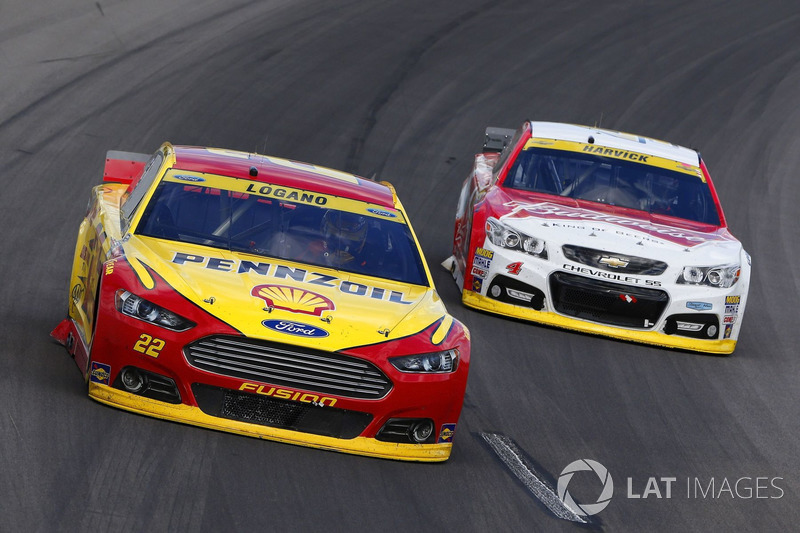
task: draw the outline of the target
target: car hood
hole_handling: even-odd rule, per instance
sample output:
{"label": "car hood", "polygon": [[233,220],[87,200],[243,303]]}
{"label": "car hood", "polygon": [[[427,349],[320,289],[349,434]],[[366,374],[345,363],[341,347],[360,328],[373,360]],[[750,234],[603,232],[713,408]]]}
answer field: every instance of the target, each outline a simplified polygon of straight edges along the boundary
{"label": "car hood", "polygon": [[616,252],[665,260],[675,259],[677,253],[683,263],[687,261],[696,262],[700,257],[711,265],[737,259],[741,250],[741,245],[726,228],[645,213],[629,209],[606,206],[602,209],[587,207],[585,202],[574,202],[572,206],[548,201],[529,201],[511,200],[502,204],[504,214],[499,218],[503,223],[517,230],[546,241],[548,246],[570,244],[611,252]]}
{"label": "car hood", "polygon": [[161,277],[170,287],[201,308],[248,336],[325,349],[332,351],[382,342],[416,334],[446,316],[446,309],[434,289],[271,258],[141,236],[132,236],[124,245],[125,256],[144,286],[155,285],[157,277]]}

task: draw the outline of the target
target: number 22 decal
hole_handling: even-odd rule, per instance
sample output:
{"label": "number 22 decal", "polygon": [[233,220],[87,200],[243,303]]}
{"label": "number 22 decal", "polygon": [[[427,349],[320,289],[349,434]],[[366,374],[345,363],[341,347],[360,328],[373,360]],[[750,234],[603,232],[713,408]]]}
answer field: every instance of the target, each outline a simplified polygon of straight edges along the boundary
{"label": "number 22 decal", "polygon": [[134,344],[133,350],[150,356],[156,358],[159,356],[160,352],[165,346],[165,341],[157,338],[154,338],[144,333],[140,335],[139,340]]}

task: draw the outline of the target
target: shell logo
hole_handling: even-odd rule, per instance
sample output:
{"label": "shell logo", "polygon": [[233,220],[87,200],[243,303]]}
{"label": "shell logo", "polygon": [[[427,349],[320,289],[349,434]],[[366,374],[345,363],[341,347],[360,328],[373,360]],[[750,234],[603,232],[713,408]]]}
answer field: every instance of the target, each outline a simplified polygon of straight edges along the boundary
{"label": "shell logo", "polygon": [[335,310],[335,305],[329,298],[314,292],[290,286],[271,284],[255,286],[250,295],[263,299],[268,307],[299,313],[317,316],[321,316],[322,312]]}

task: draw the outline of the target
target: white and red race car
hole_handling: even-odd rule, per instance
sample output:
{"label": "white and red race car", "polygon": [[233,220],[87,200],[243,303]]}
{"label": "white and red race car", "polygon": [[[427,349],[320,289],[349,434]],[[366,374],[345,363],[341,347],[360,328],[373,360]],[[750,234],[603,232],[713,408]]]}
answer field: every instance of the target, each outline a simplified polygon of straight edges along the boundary
{"label": "white and red race car", "polygon": [[734,352],[748,293],[751,258],[730,232],[706,166],[697,151],[656,140],[598,128],[547,122],[525,122],[517,131],[487,127],[484,151],[476,156],[473,171],[463,186],[457,209],[452,257],[442,264],[452,272],[462,292],[462,302],[469,307],[574,330],[667,347],[713,353]]}

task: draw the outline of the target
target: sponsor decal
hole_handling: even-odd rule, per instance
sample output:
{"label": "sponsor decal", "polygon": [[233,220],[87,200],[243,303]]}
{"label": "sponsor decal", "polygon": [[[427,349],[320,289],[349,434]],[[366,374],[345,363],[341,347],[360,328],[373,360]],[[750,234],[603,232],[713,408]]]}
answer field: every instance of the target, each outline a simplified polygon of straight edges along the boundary
{"label": "sponsor decal", "polygon": [[739,304],[735,304],[733,305],[727,305],[726,304],[724,313],[726,314],[730,314],[734,315],[738,314]]}
{"label": "sponsor decal", "polygon": [[735,296],[727,296],[725,302],[726,305],[736,305],[740,304],[741,296],[737,295],[733,295]]}
{"label": "sponsor decal", "polygon": [[182,181],[193,182],[202,182],[206,181],[205,178],[197,176],[187,175],[173,175],[174,178]]}
{"label": "sponsor decal", "polygon": [[438,443],[444,443],[453,441],[456,426],[455,422],[451,424],[443,424],[440,433],[438,440]]}
{"label": "sponsor decal", "polygon": [[600,263],[612,268],[623,268],[628,266],[629,262],[619,258],[611,256],[603,256],[597,261]]}
{"label": "sponsor decal", "polygon": [[485,269],[489,269],[492,261],[484,257],[479,256],[476,254],[473,259],[473,266],[477,266],[477,267]]}
{"label": "sponsor decal", "polygon": [[643,163],[647,163],[648,155],[623,150],[615,149],[592,145],[584,145],[582,152],[592,153],[605,156],[613,157],[619,159],[626,159]]}
{"label": "sponsor decal", "polygon": [[474,277],[473,279],[472,286],[472,290],[475,292],[481,292],[482,290],[482,285],[484,281],[484,279],[479,277]]}
{"label": "sponsor decal", "polygon": [[505,267],[509,274],[518,275],[521,271],[524,263],[522,262],[514,262],[509,264]]}
{"label": "sponsor decal", "polygon": [[697,302],[691,301],[686,303],[686,307],[693,310],[700,311],[706,311],[711,310],[713,306],[712,303],[706,302]]}
{"label": "sponsor decal", "polygon": [[637,303],[637,299],[633,296],[628,294],[621,294],[620,293],[619,298],[627,303],[631,304],[632,303]]}
{"label": "sponsor decal", "polygon": [[566,263],[562,266],[567,271],[580,273],[607,279],[619,281],[633,284],[657,287],[661,286],[661,282],[657,280],[644,279],[610,272],[602,270],[596,270],[591,268],[572,265]]}
{"label": "sponsor decal", "polygon": [[115,266],[116,260],[117,259],[112,259],[105,263],[105,275],[109,275],[113,274]]}
{"label": "sponsor decal", "polygon": [[388,211],[383,210],[374,208],[368,208],[367,211],[371,213],[382,217],[391,218],[395,218],[398,216],[397,215]]}
{"label": "sponsor decal", "polygon": [[276,279],[285,279],[300,283],[335,288],[344,293],[407,305],[415,303],[405,299],[405,293],[398,291],[391,291],[380,287],[347,281],[334,276],[292,267],[282,264],[201,256],[176,251],[171,262],[181,265],[191,264],[208,269],[237,274],[255,274]]}
{"label": "sponsor decal", "polygon": [[305,403],[309,403],[320,407],[324,406],[331,407],[336,404],[337,400],[336,398],[321,396],[311,393],[305,393],[289,389],[277,388],[271,386],[245,382],[239,388],[238,390],[292,401],[297,401]]}
{"label": "sponsor decal", "polygon": [[725,339],[729,339],[731,337],[732,331],[732,325],[730,324],[726,324],[725,326],[724,333],[724,337]]}
{"label": "sponsor decal", "polygon": [[478,256],[484,257],[488,259],[493,259],[494,252],[480,247],[478,247],[475,252],[475,255]]}
{"label": "sponsor decal", "polygon": [[702,243],[712,239],[701,232],[680,229],[665,225],[652,223],[648,221],[603,213],[584,209],[558,205],[545,202],[533,204],[516,201],[512,201],[503,204],[513,210],[508,216],[523,217],[527,214],[538,217],[591,220],[610,223],[646,232],[656,237],[660,237],[688,245]]}
{"label": "sponsor decal", "polygon": [[335,310],[335,304],[328,298],[315,292],[284,285],[267,284],[254,287],[250,295],[263,299],[269,308],[275,308],[297,313],[301,313],[316,316],[321,316],[322,312]]}
{"label": "sponsor decal", "polygon": [[731,315],[725,315],[723,319],[723,323],[726,324],[734,324],[736,321],[737,316]]}
{"label": "sponsor decal", "polygon": [[96,383],[107,385],[109,384],[110,374],[111,369],[110,365],[105,364],[96,362],[92,362],[90,372],[90,381]]}
{"label": "sponsor decal", "polygon": [[71,295],[74,305],[78,305],[82,299],[85,291],[85,289],[82,283],[78,283],[72,288]]}
{"label": "sponsor decal", "polygon": [[297,336],[321,338],[322,337],[326,337],[330,334],[324,329],[306,324],[305,323],[279,320],[263,320],[262,325],[267,328],[279,332]]}
{"label": "sponsor decal", "polygon": [[287,188],[275,187],[268,185],[259,186],[251,182],[244,191],[262,196],[281,199],[309,204],[313,204],[321,206],[327,204],[328,198],[324,196],[312,194],[301,190]]}
{"label": "sponsor decal", "polygon": [[477,277],[485,278],[488,274],[487,270],[480,268],[476,266],[473,266],[471,273],[474,276],[479,276]]}

